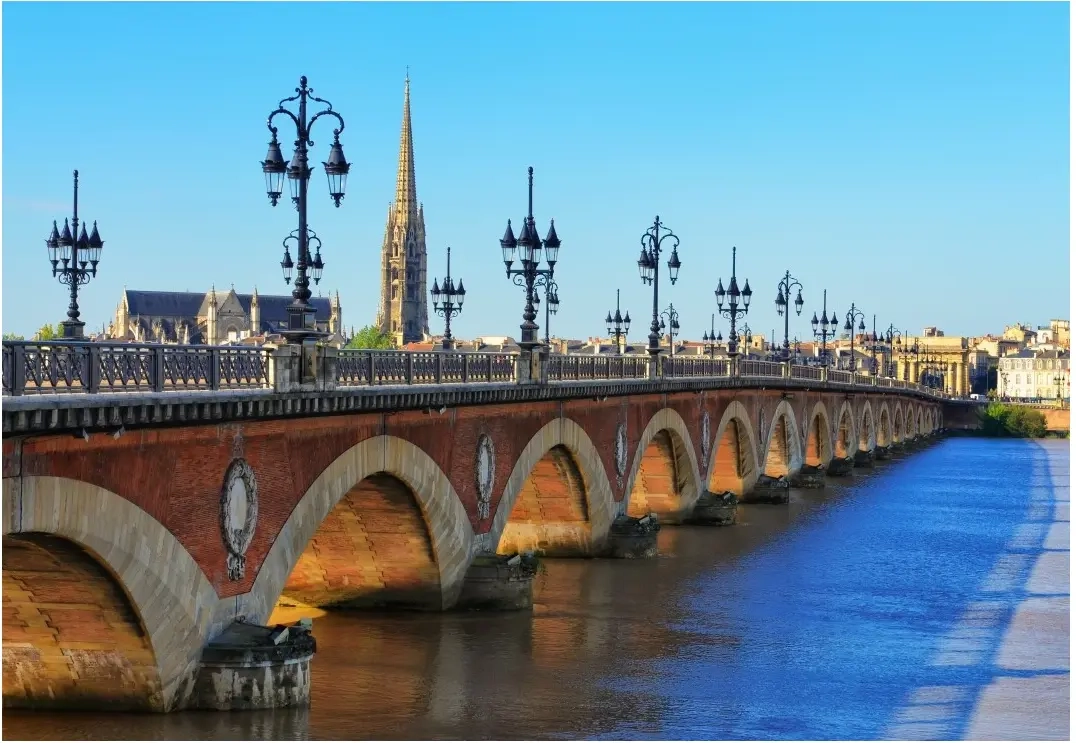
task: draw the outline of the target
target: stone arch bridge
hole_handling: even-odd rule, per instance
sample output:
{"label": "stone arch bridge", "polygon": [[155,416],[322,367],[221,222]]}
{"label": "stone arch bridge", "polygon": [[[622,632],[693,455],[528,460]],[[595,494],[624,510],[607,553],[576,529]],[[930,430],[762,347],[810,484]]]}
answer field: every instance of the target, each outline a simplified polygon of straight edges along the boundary
{"label": "stone arch bridge", "polygon": [[[487,370],[484,380],[344,386],[321,390],[211,389],[61,394],[43,378],[5,399],[3,415],[3,685],[5,706],[109,706],[163,711],[216,704],[225,660],[213,665],[214,649],[238,626],[268,626],[273,616],[320,607],[392,606],[443,611],[468,602],[468,581],[482,561],[504,569],[491,555],[599,556],[607,553],[615,524],[652,513],[669,525],[690,519],[702,500],[727,491],[748,499],[766,483],[826,469],[835,474],[932,435],[965,412],[959,403],[921,388],[776,364],[744,369],[681,365],[656,378],[629,378],[624,367],[562,366],[537,385],[494,380],[494,360],[471,354],[461,364]],[[259,669],[254,691],[289,703],[280,678]]]}

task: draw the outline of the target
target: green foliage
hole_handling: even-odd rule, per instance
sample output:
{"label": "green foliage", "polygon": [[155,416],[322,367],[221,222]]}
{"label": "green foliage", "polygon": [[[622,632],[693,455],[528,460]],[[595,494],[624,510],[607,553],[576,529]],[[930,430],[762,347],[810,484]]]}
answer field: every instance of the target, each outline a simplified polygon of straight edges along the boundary
{"label": "green foliage", "polygon": [[363,328],[351,338],[346,347],[352,349],[381,349],[385,350],[394,348],[394,340],[391,334],[383,333],[375,326],[368,325]]}
{"label": "green foliage", "polygon": [[1043,438],[1046,433],[1045,416],[1039,411],[1028,407],[992,402],[986,408],[983,413],[982,431],[987,436],[1033,438]]}
{"label": "green foliage", "polygon": [[38,330],[34,337],[34,340],[41,341],[45,341],[57,339],[61,337],[61,331],[59,327],[48,324],[45,324]]}
{"label": "green foliage", "polygon": [[21,341],[25,340],[23,336],[13,333],[3,333],[3,341]]}

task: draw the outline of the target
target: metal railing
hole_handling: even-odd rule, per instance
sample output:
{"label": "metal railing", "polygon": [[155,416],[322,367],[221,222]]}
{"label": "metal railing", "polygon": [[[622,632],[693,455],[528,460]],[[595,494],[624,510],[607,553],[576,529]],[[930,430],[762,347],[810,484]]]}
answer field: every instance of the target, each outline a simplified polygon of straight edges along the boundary
{"label": "metal railing", "polygon": [[664,357],[664,372],[666,376],[683,377],[726,377],[730,375],[728,359],[723,358],[717,359],[683,356],[675,356],[671,357]]}
{"label": "metal railing", "polygon": [[648,361],[645,357],[631,356],[587,355],[589,354],[567,355],[556,354],[549,357],[548,380],[553,381],[628,379],[642,379],[647,377],[647,367]]}
{"label": "metal railing", "polygon": [[[64,341],[31,342],[6,340],[3,344],[3,396],[64,393],[147,392],[257,388],[273,388],[273,351],[271,347],[215,346]],[[339,387],[398,385],[508,383],[516,380],[517,352],[434,351],[426,352],[345,349],[338,351],[336,382]],[[950,399],[954,396],[904,380],[853,374],[849,371],[740,358],[734,366],[727,358],[672,356],[659,359],[661,378],[776,378],[911,390],[940,399]],[[576,355],[551,354],[548,358],[547,379],[551,382],[648,378],[650,358],[642,356]]]}
{"label": "metal railing", "polygon": [[112,392],[132,392],[264,388],[269,386],[269,349],[252,347],[139,344],[113,344],[64,341],[34,342],[6,341],[3,345],[3,395]]}
{"label": "metal railing", "polygon": [[516,354],[506,353],[445,351],[436,352],[380,351],[344,349],[339,352],[337,364],[337,384],[341,386],[421,384],[510,382],[515,380]]}

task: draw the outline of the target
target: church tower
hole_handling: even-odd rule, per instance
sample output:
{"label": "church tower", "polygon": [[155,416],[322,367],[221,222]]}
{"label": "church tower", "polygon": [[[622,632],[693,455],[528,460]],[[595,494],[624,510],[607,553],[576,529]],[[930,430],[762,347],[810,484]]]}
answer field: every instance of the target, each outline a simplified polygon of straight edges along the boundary
{"label": "church tower", "polygon": [[409,76],[405,80],[405,91],[395,201],[390,205],[381,256],[381,297],[377,317],[377,325],[382,332],[392,335],[399,345],[422,340],[429,331],[426,285],[427,259],[423,210],[417,199],[411,122]]}

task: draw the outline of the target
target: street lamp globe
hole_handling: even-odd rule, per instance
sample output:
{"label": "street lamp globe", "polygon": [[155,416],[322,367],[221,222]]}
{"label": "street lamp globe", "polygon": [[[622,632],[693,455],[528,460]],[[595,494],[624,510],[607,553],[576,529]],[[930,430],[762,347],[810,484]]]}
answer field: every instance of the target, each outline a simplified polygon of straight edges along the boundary
{"label": "street lamp globe", "polygon": [[340,206],[341,201],[345,194],[347,176],[351,165],[346,161],[337,132],[327,161],[323,162],[328,182],[330,196],[333,200],[336,207]]}
{"label": "street lamp globe", "polygon": [[276,206],[282,193],[284,176],[287,168],[275,133],[270,143],[266,159],[261,163],[266,182],[266,190],[272,206]]}

